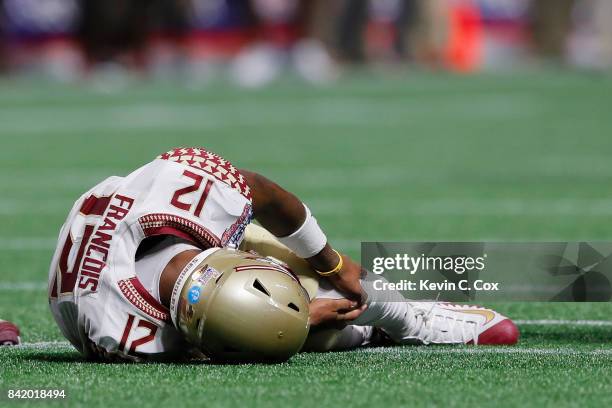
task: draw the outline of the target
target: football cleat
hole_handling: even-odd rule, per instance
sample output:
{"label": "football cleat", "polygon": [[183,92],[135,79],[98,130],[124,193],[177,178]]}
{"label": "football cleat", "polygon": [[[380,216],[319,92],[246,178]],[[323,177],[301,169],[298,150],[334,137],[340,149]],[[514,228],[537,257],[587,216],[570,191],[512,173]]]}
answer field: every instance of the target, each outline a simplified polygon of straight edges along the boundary
{"label": "football cleat", "polygon": [[519,336],[518,328],[510,319],[492,310],[476,306],[437,302],[411,302],[407,304],[412,308],[413,314],[407,317],[411,320],[408,325],[410,329],[408,335],[404,337],[402,343],[431,344],[463,344],[486,345],[512,345],[517,343]]}
{"label": "football cleat", "polygon": [[0,320],[0,346],[5,346],[16,345],[20,344],[20,335],[19,328],[14,324],[8,321]]}

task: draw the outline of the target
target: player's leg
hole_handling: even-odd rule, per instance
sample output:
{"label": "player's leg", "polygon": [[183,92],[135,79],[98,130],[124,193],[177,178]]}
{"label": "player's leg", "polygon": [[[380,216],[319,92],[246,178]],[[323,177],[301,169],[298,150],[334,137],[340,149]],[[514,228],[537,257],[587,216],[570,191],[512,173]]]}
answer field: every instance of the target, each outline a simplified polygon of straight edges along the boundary
{"label": "player's leg", "polygon": [[[419,302],[406,300],[398,291],[378,291],[374,289],[372,282],[362,279],[362,285],[368,296],[368,308],[356,319],[350,322],[355,325],[372,326],[381,329],[395,342],[401,344],[481,344],[504,345],[517,343],[519,333],[513,322],[504,316],[492,310],[470,305],[459,305],[442,302]],[[343,295],[335,289],[332,285],[322,280],[319,284],[317,298],[339,298]]]}
{"label": "player's leg", "polygon": [[376,342],[377,337],[377,333],[375,328],[371,326],[366,326],[348,325],[341,328],[328,327],[322,328],[317,327],[311,328],[306,342],[302,348],[302,351],[313,352],[319,352],[347,350],[369,345]]}
{"label": "player's leg", "polygon": [[[362,280],[362,285],[368,294],[368,308],[356,319],[350,322],[351,324],[361,326],[374,326],[384,330],[395,340],[399,341],[405,334],[409,320],[410,309],[407,302],[399,292],[389,292],[390,295],[384,302],[377,293],[369,293],[367,285]],[[345,296],[337,290],[328,281],[320,280],[316,297],[320,298],[337,299]]]}
{"label": "player's leg", "polygon": [[[480,344],[514,344],[518,338],[518,331],[514,323],[502,315],[492,310],[466,305],[457,305],[439,302],[413,302],[406,300],[398,291],[378,291],[374,289],[372,282],[365,280],[361,283],[368,296],[368,307],[362,315],[350,323],[361,326],[372,326],[382,329],[397,343],[439,344],[471,343]],[[288,264],[298,276],[312,298],[341,298],[345,296],[324,280],[319,278],[306,262],[295,255],[266,230],[256,225],[250,225],[247,229],[241,250],[253,250],[265,256],[272,256]]]}
{"label": "player's leg", "polygon": [[[289,265],[293,272],[299,276],[300,282],[312,299],[318,296],[319,288],[319,277],[305,260],[298,257],[266,230],[258,225],[250,224],[245,231],[245,237],[239,249],[247,251],[254,251],[262,255],[275,258]],[[361,326],[349,325],[342,328],[311,328],[308,338],[302,350],[321,352],[335,350],[344,350],[366,345],[372,341],[374,330],[372,326]],[[338,295],[337,298],[343,298],[343,295]]]}

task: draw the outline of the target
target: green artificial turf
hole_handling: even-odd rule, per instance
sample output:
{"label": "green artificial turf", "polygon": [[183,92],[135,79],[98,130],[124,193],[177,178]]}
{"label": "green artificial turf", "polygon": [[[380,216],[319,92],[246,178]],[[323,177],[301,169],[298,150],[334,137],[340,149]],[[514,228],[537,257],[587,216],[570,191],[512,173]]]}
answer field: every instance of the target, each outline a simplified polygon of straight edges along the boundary
{"label": "green artificial turf", "polygon": [[[235,165],[261,172],[300,196],[311,208],[335,245],[358,259],[361,240],[611,240],[612,197],[610,191],[612,176],[612,78],[557,72],[537,72],[524,74],[463,77],[417,74],[385,80],[369,75],[354,75],[329,88],[315,89],[286,81],[268,90],[246,92],[221,84],[195,91],[172,83],[134,83],[121,90],[102,93],[89,85],[63,86],[36,83],[0,81],[0,318],[16,322],[22,330],[23,348],[0,348],[0,406],[40,406],[51,401],[7,401],[8,388],[65,388],[69,397],[58,405],[191,407],[242,406],[318,407],[503,406],[612,406],[612,307],[608,304],[498,304],[497,309],[520,322],[522,338],[517,348],[421,347],[380,348],[329,354],[302,354],[281,365],[146,364],[142,365],[95,364],[82,361],[63,340],[48,311],[45,284],[55,238],[71,204],[81,193],[111,174],[122,175],[174,146],[202,145],[233,161]],[[599,325],[581,320],[605,321]]]}

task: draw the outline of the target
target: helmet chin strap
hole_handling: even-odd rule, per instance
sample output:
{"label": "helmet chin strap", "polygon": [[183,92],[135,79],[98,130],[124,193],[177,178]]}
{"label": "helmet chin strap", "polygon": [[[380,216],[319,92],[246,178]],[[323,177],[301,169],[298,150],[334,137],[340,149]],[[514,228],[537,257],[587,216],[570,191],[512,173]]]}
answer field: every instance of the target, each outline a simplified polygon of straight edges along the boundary
{"label": "helmet chin strap", "polygon": [[178,305],[181,292],[186,282],[207,257],[221,248],[213,247],[202,252],[197,255],[185,266],[179,275],[175,283],[171,294],[170,305],[170,315],[173,323],[176,328],[179,329],[178,324]]}

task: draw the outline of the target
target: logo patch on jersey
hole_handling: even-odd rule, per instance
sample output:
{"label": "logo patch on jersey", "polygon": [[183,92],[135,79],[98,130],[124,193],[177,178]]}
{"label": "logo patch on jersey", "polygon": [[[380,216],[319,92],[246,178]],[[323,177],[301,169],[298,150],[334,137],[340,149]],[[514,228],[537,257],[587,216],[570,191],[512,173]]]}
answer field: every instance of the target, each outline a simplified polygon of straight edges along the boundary
{"label": "logo patch on jersey", "polygon": [[247,203],[244,208],[242,213],[236,221],[225,230],[221,238],[221,246],[228,246],[233,248],[237,248],[242,240],[247,226],[251,222],[252,218],[252,206]]}
{"label": "logo patch on jersey", "polygon": [[200,294],[201,288],[198,286],[193,285],[189,290],[188,295],[188,299],[189,303],[194,304],[198,303],[200,299]]}

